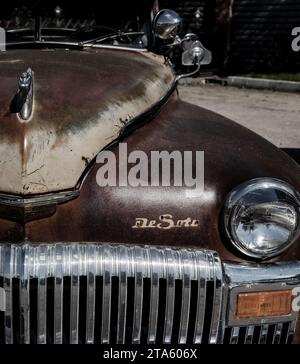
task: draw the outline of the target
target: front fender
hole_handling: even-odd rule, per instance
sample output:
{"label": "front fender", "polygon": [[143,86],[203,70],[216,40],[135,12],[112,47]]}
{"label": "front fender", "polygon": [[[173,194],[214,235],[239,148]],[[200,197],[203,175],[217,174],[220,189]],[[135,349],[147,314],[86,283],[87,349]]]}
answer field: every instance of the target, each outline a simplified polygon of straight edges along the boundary
{"label": "front fender", "polygon": [[[205,192],[197,197],[187,197],[187,187],[99,187],[95,181],[99,167],[96,163],[82,185],[80,197],[75,200],[57,207],[57,211],[52,217],[27,223],[22,233],[31,241],[99,241],[115,243],[164,245],[170,246],[206,248],[218,251],[222,258],[233,261],[244,261],[245,258],[236,256],[227,245],[220,227],[223,205],[228,193],[239,184],[253,178],[270,177],[281,179],[291,184],[296,190],[300,191],[300,168],[291,158],[264,139],[247,129],[219,115],[176,99],[172,98],[156,117],[149,123],[128,136],[123,142],[127,143],[128,153],[135,150],[142,150],[149,154],[152,150],[161,151],[204,151],[205,165]],[[163,214],[171,215],[175,221],[189,218],[198,220],[200,225],[188,228],[161,229],[157,228],[141,229],[133,228],[138,217],[156,221]],[[289,260],[300,259],[300,246],[298,240],[279,260]],[[111,148],[118,162],[118,152],[119,146],[115,145]]]}

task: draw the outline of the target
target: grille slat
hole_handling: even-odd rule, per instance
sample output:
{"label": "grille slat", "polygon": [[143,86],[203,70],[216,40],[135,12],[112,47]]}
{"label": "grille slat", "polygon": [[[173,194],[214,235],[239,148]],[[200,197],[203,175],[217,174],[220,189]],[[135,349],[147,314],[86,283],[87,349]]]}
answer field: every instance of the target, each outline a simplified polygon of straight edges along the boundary
{"label": "grille slat", "polygon": [[[0,307],[0,345],[3,345],[5,342],[5,328],[4,319],[5,301],[5,293],[3,287],[3,277],[0,277],[0,302],[1,300]],[[2,265],[1,258],[0,259],[0,270]]]}
{"label": "grille slat", "polygon": [[293,337],[296,321],[259,326],[223,327],[225,321],[224,299],[227,293],[226,284],[223,280],[223,266],[217,253],[204,250],[181,249],[73,243],[75,244],[7,245],[0,245],[0,285],[5,291],[5,312],[0,312],[0,343],[102,343],[106,344],[113,343],[193,344],[225,342],[232,343],[290,343]]}
{"label": "grille slat", "polygon": [[288,336],[289,332],[290,324],[289,322],[285,322],[283,325],[283,326],[281,334],[280,344],[287,344]]}
{"label": "grille slat", "polygon": [[172,337],[173,325],[174,317],[175,295],[175,278],[176,278],[174,270],[175,268],[173,253],[169,248],[166,252],[167,286],[166,310],[165,318],[164,333],[164,343],[168,344],[171,343]]}
{"label": "grille slat", "polygon": [[274,337],[273,342],[275,344],[280,344],[282,329],[283,329],[283,325],[284,324],[280,323],[276,325]]}
{"label": "grille slat", "polygon": [[202,340],[204,324],[206,305],[207,280],[209,279],[206,265],[201,265],[201,261],[206,259],[207,257],[204,252],[202,257],[197,257],[197,271],[199,278],[198,289],[197,312],[196,322],[196,326],[194,340],[195,344],[201,344]]}
{"label": "grille slat", "polygon": [[4,257],[3,261],[4,265],[3,269],[4,275],[4,289],[6,293],[6,308],[4,320],[5,320],[5,344],[13,344],[13,297],[12,278],[14,275],[14,260],[13,251],[7,246],[4,250]]}
{"label": "grille slat", "polygon": [[119,255],[120,264],[119,262],[120,270],[120,277],[119,292],[118,313],[117,344],[125,344],[126,323],[127,303],[127,272],[129,271],[128,266],[128,262],[129,258],[128,255],[128,251],[125,247],[121,247],[119,251],[120,257]]}
{"label": "grille slat", "polygon": [[296,322],[290,322],[289,325],[287,334],[286,343],[287,344],[291,344],[293,340],[293,337],[295,332],[296,326]]}
{"label": "grille slat", "polygon": [[141,339],[142,327],[142,317],[143,297],[143,293],[144,285],[143,287],[144,279],[143,270],[144,262],[147,261],[145,257],[141,248],[137,248],[135,252],[135,258],[136,262],[135,269],[135,281],[134,304],[133,326],[132,335],[132,344],[140,344]]}
{"label": "grille slat", "polygon": [[[158,315],[159,293],[159,280],[163,273],[160,269],[152,269],[151,276],[151,281],[150,304],[149,326],[148,331],[148,344],[155,344],[156,340],[157,325]],[[161,252],[152,249],[150,253],[157,263],[159,268],[163,266],[162,257]]]}
{"label": "grille slat", "polygon": [[254,326],[249,326],[246,328],[245,343],[246,344],[252,344],[253,340],[254,330]]}
{"label": "grille slat", "polygon": [[278,323],[277,325],[271,324],[264,324],[260,326],[252,326],[254,325],[243,327],[230,327],[225,329],[223,341],[224,343],[237,344],[243,343],[248,344],[287,344],[291,343],[291,335],[294,336],[294,330],[291,328],[294,326],[293,322],[287,322],[283,323]]}
{"label": "grille slat", "polygon": [[235,327],[231,329],[230,344],[238,344],[238,342],[240,331],[240,327]]}
{"label": "grille slat", "polygon": [[37,253],[38,261],[37,266],[38,288],[37,294],[38,304],[38,308],[37,313],[38,317],[37,328],[38,331],[37,336],[37,344],[47,344],[47,319],[46,321],[47,315],[47,275],[49,259],[48,258],[48,251],[47,246],[40,246],[38,249],[38,255]]}
{"label": "grille slat", "polygon": [[54,344],[63,344],[63,255],[64,251],[62,246],[57,246],[54,257],[55,261],[55,269],[54,292],[54,313],[55,311],[54,320]]}
{"label": "grille slat", "polygon": [[186,344],[188,337],[188,328],[190,311],[191,289],[191,276],[194,275],[192,271],[192,266],[190,262],[194,259],[188,252],[184,252],[182,261],[183,273],[182,271],[183,281],[182,295],[181,314],[180,328],[179,337],[179,344]]}
{"label": "grille slat", "polygon": [[111,258],[112,253],[108,247],[104,247],[103,257],[104,259],[104,270],[103,274],[104,278],[103,283],[103,296],[102,319],[102,331],[101,340],[102,344],[109,344],[110,340],[110,332],[111,310],[111,301],[112,279],[111,274],[113,271],[113,261]]}
{"label": "grille slat", "polygon": [[20,287],[20,343],[25,344],[30,344],[30,279],[28,269],[30,262],[29,250],[24,250],[20,252],[21,258],[20,266],[22,270],[21,272]]}
{"label": "grille slat", "polygon": [[96,266],[97,262],[95,262],[95,257],[97,257],[96,250],[95,246],[90,245],[87,252],[88,258],[87,286],[87,301],[86,324],[86,344],[94,344],[95,321],[95,312],[96,290]]}
{"label": "grille slat", "polygon": [[260,332],[259,343],[260,344],[266,344],[267,338],[269,327],[269,325],[263,325]]}
{"label": "grille slat", "polygon": [[79,282],[80,272],[79,249],[78,245],[73,245],[71,249],[72,272],[71,277],[71,291],[70,314],[70,344],[78,344],[79,334],[79,299],[80,287]]}
{"label": "grille slat", "polygon": [[220,320],[221,316],[222,294],[222,287],[223,289],[222,280],[222,272],[216,267],[221,263],[219,258],[217,255],[210,256],[210,264],[211,278],[214,282],[214,290],[213,309],[211,325],[210,337],[209,344],[216,344],[218,340],[218,336],[221,323]]}

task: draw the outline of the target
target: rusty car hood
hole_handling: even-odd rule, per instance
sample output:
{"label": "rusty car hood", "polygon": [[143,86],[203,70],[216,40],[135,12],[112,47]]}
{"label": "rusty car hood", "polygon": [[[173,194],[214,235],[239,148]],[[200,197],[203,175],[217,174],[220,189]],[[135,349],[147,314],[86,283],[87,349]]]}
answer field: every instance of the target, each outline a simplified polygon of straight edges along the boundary
{"label": "rusty car hood", "polygon": [[[89,162],[107,145],[117,138],[122,127],[127,123],[152,107],[170,90],[174,82],[174,76],[170,68],[166,66],[161,58],[147,52],[143,52],[102,49],[84,51],[74,50],[37,50],[11,50],[0,54],[0,121],[1,125],[0,142],[0,192],[21,195],[28,195],[60,191],[74,188]],[[19,76],[30,67],[34,73],[34,92],[33,113],[29,120],[24,121],[15,113],[11,111],[11,104],[18,90]]]}

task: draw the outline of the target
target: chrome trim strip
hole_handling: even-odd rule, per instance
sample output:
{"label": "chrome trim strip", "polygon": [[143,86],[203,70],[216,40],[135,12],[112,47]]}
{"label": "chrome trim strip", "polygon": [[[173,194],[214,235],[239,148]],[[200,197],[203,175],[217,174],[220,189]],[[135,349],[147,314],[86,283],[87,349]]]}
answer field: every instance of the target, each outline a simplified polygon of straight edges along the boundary
{"label": "chrome trim strip", "polygon": [[79,191],[66,191],[68,192],[51,193],[43,195],[30,196],[26,197],[14,195],[4,194],[6,193],[0,193],[0,205],[18,207],[22,207],[31,206],[38,207],[47,205],[60,204],[70,201],[79,197],[80,193]]}
{"label": "chrome trim strip", "polygon": [[270,264],[239,264],[227,262],[223,263],[225,276],[226,280],[230,286],[237,285],[259,284],[259,283],[263,284],[274,283],[289,280],[293,280],[300,281],[300,261],[295,261],[291,262],[287,262]]}

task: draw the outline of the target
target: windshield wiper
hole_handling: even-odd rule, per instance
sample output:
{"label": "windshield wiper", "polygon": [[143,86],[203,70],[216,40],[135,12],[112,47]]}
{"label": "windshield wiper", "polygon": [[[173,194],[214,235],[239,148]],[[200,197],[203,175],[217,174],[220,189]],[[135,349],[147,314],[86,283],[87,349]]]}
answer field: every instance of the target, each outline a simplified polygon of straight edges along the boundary
{"label": "windshield wiper", "polygon": [[116,34],[118,31],[115,29],[111,27],[96,25],[87,25],[89,26],[84,26],[77,29],[72,33],[71,37],[78,35],[100,30],[110,32],[110,34]]}
{"label": "windshield wiper", "polygon": [[119,32],[116,34],[112,34],[104,36],[93,38],[95,39],[92,39],[80,42],[79,44],[82,45],[90,44],[94,44],[102,42],[109,40],[113,40],[117,39],[121,37],[140,36],[142,36],[146,34],[143,32]]}

